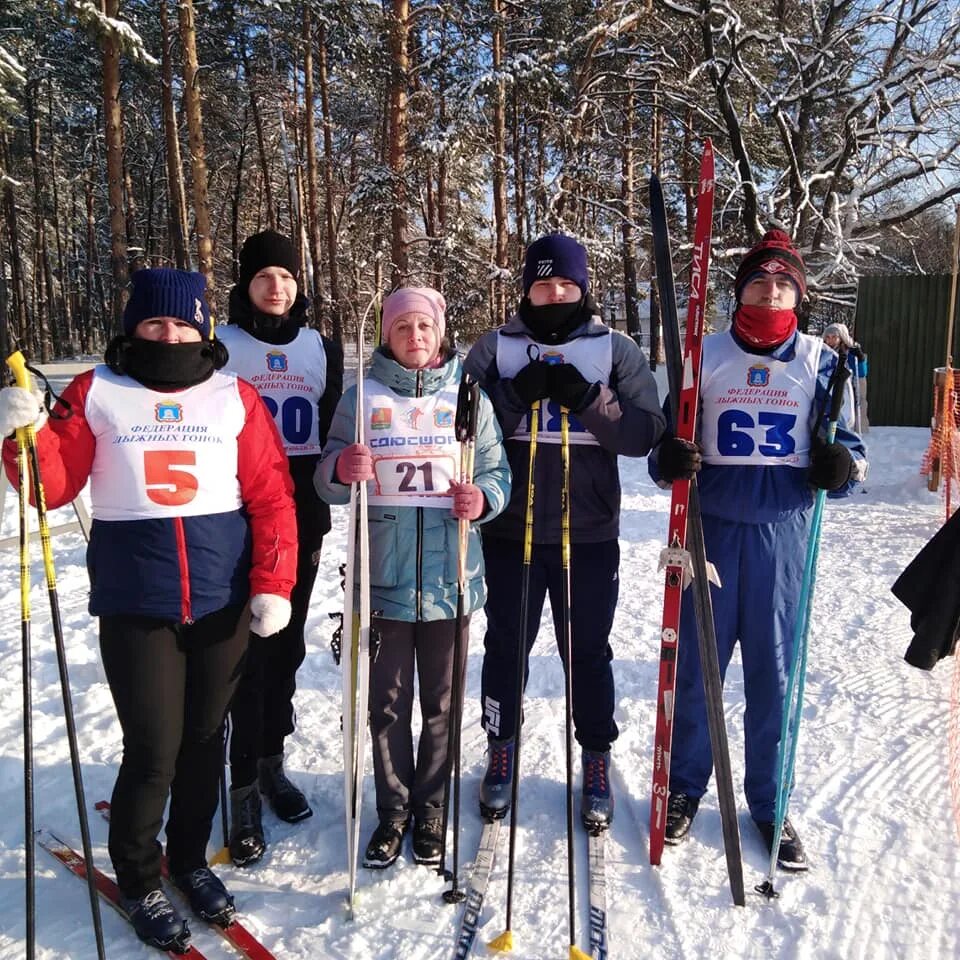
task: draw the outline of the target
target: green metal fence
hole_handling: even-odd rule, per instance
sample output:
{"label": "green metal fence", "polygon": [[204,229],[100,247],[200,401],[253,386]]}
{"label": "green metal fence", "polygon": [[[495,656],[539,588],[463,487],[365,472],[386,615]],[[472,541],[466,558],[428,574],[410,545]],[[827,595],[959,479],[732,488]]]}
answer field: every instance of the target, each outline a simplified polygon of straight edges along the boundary
{"label": "green metal fence", "polygon": [[[933,368],[944,366],[946,358],[946,341],[951,281],[949,276],[899,276],[884,277],[872,276],[862,278],[859,283],[854,335],[869,356],[869,421],[871,425],[910,426],[929,426],[932,410]],[[958,317],[954,323],[953,349],[954,367],[960,362],[956,350]]]}

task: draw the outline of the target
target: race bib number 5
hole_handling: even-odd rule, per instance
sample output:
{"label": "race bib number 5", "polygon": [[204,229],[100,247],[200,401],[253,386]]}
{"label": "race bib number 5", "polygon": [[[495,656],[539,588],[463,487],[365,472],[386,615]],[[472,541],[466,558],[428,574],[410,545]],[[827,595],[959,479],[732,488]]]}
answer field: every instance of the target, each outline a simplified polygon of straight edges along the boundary
{"label": "race bib number 5", "polygon": [[164,506],[181,506],[193,500],[199,487],[199,481],[190,469],[196,465],[196,452],[186,450],[144,451],[144,474],[147,495],[151,501]]}

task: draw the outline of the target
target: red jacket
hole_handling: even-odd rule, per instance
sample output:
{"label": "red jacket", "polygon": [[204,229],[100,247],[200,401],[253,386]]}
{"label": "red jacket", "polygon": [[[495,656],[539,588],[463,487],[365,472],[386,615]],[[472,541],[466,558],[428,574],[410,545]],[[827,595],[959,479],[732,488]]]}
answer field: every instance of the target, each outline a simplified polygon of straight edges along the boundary
{"label": "red jacket", "polygon": [[[244,422],[237,439],[236,471],[243,509],[198,516],[173,516],[117,521],[94,518],[87,558],[91,584],[90,613],[95,615],[136,614],[188,623],[231,604],[244,603],[252,594],[269,593],[289,598],[295,580],[297,549],[296,522],[287,460],[276,427],[254,388],[232,374],[217,372],[214,376],[234,379],[244,411]],[[86,420],[87,399],[97,371],[91,370],[75,378],[62,394],[72,414],[65,419],[50,418],[37,435],[40,470],[47,507],[53,509],[75,500],[90,476],[96,454],[97,440]],[[16,443],[8,440],[3,445],[4,465],[12,483],[16,484]],[[158,398],[169,400],[176,393],[157,393]],[[55,410],[65,413],[63,402]]]}

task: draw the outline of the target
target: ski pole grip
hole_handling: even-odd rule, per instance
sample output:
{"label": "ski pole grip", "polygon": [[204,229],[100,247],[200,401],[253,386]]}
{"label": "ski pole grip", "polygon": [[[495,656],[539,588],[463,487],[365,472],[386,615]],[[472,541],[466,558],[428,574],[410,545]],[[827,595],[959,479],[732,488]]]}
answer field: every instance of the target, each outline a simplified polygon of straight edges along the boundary
{"label": "ski pole grip", "polygon": [[26,366],[26,362],[22,352],[18,350],[6,358],[6,363],[12,372],[17,386],[27,389],[31,389],[31,378]]}
{"label": "ski pole grip", "polygon": [[829,421],[834,423],[839,420],[844,397],[844,388],[850,373],[847,363],[847,351],[844,347],[839,353],[838,367],[834,375],[834,380],[831,398]]}

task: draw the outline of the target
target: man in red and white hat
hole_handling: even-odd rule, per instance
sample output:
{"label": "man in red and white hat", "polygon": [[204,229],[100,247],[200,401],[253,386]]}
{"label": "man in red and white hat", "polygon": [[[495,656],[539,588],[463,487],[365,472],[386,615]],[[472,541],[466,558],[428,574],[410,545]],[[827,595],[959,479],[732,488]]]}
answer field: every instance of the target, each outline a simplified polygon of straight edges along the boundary
{"label": "man in red and white hat", "polygon": [[[745,256],[734,279],[737,302],[731,330],[705,337],[700,385],[701,410],[699,443],[689,443],[668,434],[650,459],[650,474],[663,484],[698,473],[706,555],[717,568],[722,589],[711,588],[721,675],[725,673],[735,645],[740,642],[745,694],[745,792],[752,817],[769,848],[772,844],[781,721],[803,576],[804,560],[815,490],[825,489],[833,496],[847,495],[863,473],[865,449],[852,428],[853,405],[848,390],[834,443],[824,443],[826,415],[818,435],[814,434],[829,403],[828,383],[839,358],[821,339],[798,332],[796,308],[807,292],[804,262],[785,232],[771,229]],[[713,761],[708,731],[693,605],[688,592],[683,601],[678,667],[666,840],[677,844],[687,835],[710,777]],[[784,823],[778,858],[782,868],[806,870],[804,849],[789,819]]]}

